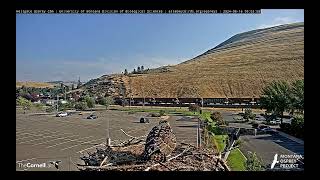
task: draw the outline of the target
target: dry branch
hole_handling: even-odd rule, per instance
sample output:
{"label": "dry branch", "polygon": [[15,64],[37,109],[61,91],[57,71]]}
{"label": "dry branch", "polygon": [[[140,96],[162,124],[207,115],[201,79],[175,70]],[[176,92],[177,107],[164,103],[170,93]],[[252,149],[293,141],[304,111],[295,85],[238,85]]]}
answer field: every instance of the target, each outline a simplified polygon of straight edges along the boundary
{"label": "dry branch", "polygon": [[[168,162],[174,159],[175,159],[183,154],[187,151],[191,149],[192,148],[187,148],[189,149],[186,149],[181,153],[167,160],[166,162]],[[155,167],[161,164],[159,163],[157,163],[145,169],[144,171],[148,171],[153,167]]]}

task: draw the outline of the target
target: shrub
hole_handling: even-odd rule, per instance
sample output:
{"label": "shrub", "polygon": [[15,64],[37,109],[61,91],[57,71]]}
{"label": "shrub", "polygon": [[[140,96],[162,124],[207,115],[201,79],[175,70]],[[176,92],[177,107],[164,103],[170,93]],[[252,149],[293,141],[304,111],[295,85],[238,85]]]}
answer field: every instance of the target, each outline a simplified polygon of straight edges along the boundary
{"label": "shrub", "polygon": [[88,96],[87,97],[86,95],[85,100],[87,104],[87,107],[90,108],[94,108],[95,106],[95,101],[92,97]]}
{"label": "shrub", "polygon": [[76,110],[86,110],[88,108],[86,103],[84,102],[77,102],[75,105]]}
{"label": "shrub", "polygon": [[244,142],[240,140],[236,140],[234,144],[235,147],[239,146]]}
{"label": "shrub", "polygon": [[244,119],[248,120],[251,119],[255,119],[255,117],[256,115],[252,113],[252,110],[250,109],[245,109],[244,118]]}
{"label": "shrub", "polygon": [[55,111],[56,109],[56,107],[54,106],[48,106],[50,107],[46,108],[46,112],[50,113]]}
{"label": "shrub", "polygon": [[27,98],[19,97],[20,98],[16,99],[16,103],[17,105],[22,106],[27,109],[30,109],[31,105],[32,107],[32,102],[31,101],[26,99]]}
{"label": "shrub", "polygon": [[165,111],[164,110],[160,110],[159,114],[160,116],[164,116],[165,115]]}
{"label": "shrub", "polygon": [[104,97],[98,97],[97,100],[96,100],[98,104],[102,105],[106,105],[106,98]]}
{"label": "shrub", "polygon": [[158,113],[153,113],[152,112],[151,117],[160,117],[160,114]]}
{"label": "shrub", "polygon": [[291,135],[295,136],[295,137],[304,139],[304,117],[302,116],[297,116],[292,120],[291,124],[287,123],[284,123],[280,124],[280,130]]}
{"label": "shrub", "polygon": [[265,169],[262,163],[262,160],[261,159],[257,157],[256,153],[248,152],[248,153],[247,161],[245,163],[245,167],[247,171],[263,171]]}
{"label": "shrub", "polygon": [[222,114],[219,112],[213,112],[210,116],[211,119],[217,123],[217,125],[228,125],[228,123],[227,122],[223,120]]}
{"label": "shrub", "polygon": [[197,104],[193,104],[189,106],[189,111],[194,112],[194,113],[200,111],[200,106]]}

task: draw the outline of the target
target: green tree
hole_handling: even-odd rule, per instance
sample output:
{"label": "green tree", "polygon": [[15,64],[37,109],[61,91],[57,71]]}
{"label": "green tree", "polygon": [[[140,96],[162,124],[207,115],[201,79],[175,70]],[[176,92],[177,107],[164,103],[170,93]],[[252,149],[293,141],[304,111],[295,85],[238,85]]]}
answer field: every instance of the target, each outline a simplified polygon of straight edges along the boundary
{"label": "green tree", "polygon": [[106,98],[104,97],[100,97],[97,99],[97,103],[101,105],[106,105]]}
{"label": "green tree", "polygon": [[263,167],[262,161],[261,159],[257,157],[256,153],[248,152],[248,156],[246,161],[245,163],[245,167],[247,171],[261,171],[265,170],[264,165]]}
{"label": "green tree", "polygon": [[95,106],[95,101],[92,97],[88,96],[85,96],[85,102],[87,103],[87,107],[90,108],[94,108]]}
{"label": "green tree", "polygon": [[134,75],[136,73],[136,69],[134,69],[133,72]]}
{"label": "green tree", "polygon": [[256,116],[252,111],[251,109],[245,109],[244,118],[245,119],[247,120],[252,119],[252,120],[255,119],[255,115]]}
{"label": "green tree", "polygon": [[269,85],[264,88],[260,99],[261,107],[266,109],[270,111],[272,111],[278,115],[281,115],[281,124],[284,111],[288,110],[291,108],[290,93],[290,87],[288,83],[284,81],[274,81]]}
{"label": "green tree", "polygon": [[222,121],[223,119],[222,114],[219,112],[213,112],[210,116],[213,121]]}
{"label": "green tree", "polygon": [[294,82],[293,81],[290,93],[291,94],[290,99],[291,97],[291,107],[292,111],[297,110],[300,112],[303,112],[304,108],[304,80],[298,80]]}
{"label": "green tree", "polygon": [[129,74],[128,73],[127,69],[125,69],[124,74],[125,75]]}
{"label": "green tree", "polygon": [[106,97],[105,100],[106,98],[106,102],[105,105],[107,109],[110,105],[114,104],[114,101],[112,97]]}
{"label": "green tree", "polygon": [[85,102],[79,102],[75,103],[75,109],[78,110],[86,110],[87,108],[87,103]]}
{"label": "green tree", "polygon": [[160,110],[159,113],[160,116],[164,116],[165,115],[165,111],[164,110]]}
{"label": "green tree", "polygon": [[23,107],[24,111],[25,114],[25,110],[30,109],[31,105],[32,107],[32,102],[31,101],[26,99],[22,97],[18,97],[18,99],[16,99],[16,104]]}
{"label": "green tree", "polygon": [[140,66],[138,66],[137,71],[137,73],[140,73],[141,71]]}

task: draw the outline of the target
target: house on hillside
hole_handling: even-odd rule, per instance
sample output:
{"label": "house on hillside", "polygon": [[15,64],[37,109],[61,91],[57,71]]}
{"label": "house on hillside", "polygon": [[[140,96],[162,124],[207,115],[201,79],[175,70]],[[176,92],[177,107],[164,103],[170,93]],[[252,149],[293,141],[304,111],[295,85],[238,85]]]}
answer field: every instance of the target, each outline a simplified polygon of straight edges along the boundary
{"label": "house on hillside", "polygon": [[41,99],[41,103],[52,106],[53,105],[57,104],[57,100],[51,99]]}

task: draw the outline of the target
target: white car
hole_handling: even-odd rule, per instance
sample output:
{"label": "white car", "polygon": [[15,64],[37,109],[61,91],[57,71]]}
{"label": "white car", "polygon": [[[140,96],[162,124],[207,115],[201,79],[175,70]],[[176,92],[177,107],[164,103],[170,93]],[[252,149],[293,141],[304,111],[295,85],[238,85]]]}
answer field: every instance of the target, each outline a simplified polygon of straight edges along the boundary
{"label": "white car", "polygon": [[68,116],[68,113],[64,112],[61,112],[57,114],[56,117],[64,117]]}

